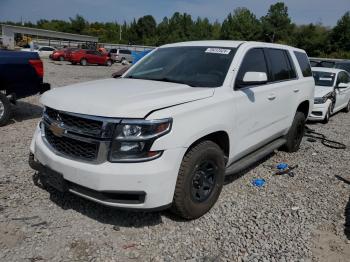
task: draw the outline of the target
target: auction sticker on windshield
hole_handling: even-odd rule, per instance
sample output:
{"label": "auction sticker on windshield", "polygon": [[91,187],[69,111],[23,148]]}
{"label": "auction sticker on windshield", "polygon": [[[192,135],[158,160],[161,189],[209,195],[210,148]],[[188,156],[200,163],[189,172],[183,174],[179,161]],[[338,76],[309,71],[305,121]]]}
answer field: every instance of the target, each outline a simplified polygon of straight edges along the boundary
{"label": "auction sticker on windshield", "polygon": [[231,50],[230,49],[214,48],[207,48],[205,52],[206,53],[222,54],[228,55],[229,54]]}

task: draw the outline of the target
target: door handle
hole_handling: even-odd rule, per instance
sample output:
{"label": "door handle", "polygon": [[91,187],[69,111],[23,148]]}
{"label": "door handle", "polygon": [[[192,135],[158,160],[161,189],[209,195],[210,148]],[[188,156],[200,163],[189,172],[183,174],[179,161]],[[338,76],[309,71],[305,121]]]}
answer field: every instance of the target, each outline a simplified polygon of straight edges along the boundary
{"label": "door handle", "polygon": [[271,94],[268,96],[268,100],[273,100],[277,97],[276,96],[275,94]]}
{"label": "door handle", "polygon": [[296,88],[296,89],[293,90],[294,93],[298,93],[300,90]]}

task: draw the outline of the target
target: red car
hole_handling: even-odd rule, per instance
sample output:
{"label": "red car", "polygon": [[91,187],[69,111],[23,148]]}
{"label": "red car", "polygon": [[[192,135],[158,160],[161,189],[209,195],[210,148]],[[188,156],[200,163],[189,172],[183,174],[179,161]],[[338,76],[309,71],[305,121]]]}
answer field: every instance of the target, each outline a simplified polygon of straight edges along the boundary
{"label": "red car", "polygon": [[66,58],[68,53],[74,51],[79,50],[76,48],[65,48],[57,50],[56,50],[50,55],[50,59],[55,60],[62,61],[67,60]]}
{"label": "red car", "polygon": [[113,62],[108,55],[108,54],[99,52],[94,50],[76,50],[78,51],[74,51],[67,54],[67,60],[71,62],[72,64],[76,64],[80,63],[82,66],[86,66],[88,64],[94,64],[110,66],[114,63]]}

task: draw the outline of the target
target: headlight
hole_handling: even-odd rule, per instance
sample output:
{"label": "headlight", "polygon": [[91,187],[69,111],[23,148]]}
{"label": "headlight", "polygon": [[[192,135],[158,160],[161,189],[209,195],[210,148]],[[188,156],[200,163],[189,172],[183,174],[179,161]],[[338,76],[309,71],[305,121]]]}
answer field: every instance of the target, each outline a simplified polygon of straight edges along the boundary
{"label": "headlight", "polygon": [[314,104],[323,104],[327,101],[328,97],[315,97],[314,100]]}
{"label": "headlight", "polygon": [[109,155],[109,162],[139,162],[152,160],[161,156],[163,151],[150,151],[154,141],[158,138],[170,132],[171,129],[172,119],[163,119],[159,120],[122,120],[120,124],[117,125],[115,130],[111,148]]}
{"label": "headlight", "polygon": [[325,102],[329,99],[333,99],[331,98],[334,97],[334,92],[330,92],[328,93],[322,97],[315,97],[314,100],[314,104],[322,104],[327,103]]}

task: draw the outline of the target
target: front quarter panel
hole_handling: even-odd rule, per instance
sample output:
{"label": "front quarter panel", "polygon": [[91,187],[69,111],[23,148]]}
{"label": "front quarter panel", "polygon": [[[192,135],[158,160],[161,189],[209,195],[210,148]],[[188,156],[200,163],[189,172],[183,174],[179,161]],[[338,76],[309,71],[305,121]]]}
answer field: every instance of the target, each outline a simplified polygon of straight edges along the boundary
{"label": "front quarter panel", "polygon": [[213,97],[207,98],[157,111],[151,114],[147,119],[159,119],[171,117],[173,121],[172,129],[170,133],[156,140],[151,150],[163,150],[181,147],[186,148],[190,147],[194,142],[203,137],[214,132],[221,131],[225,131],[228,135],[230,134],[234,124],[228,119],[232,119],[235,110],[231,98],[233,93],[225,92],[224,88],[221,87],[216,89]]}

